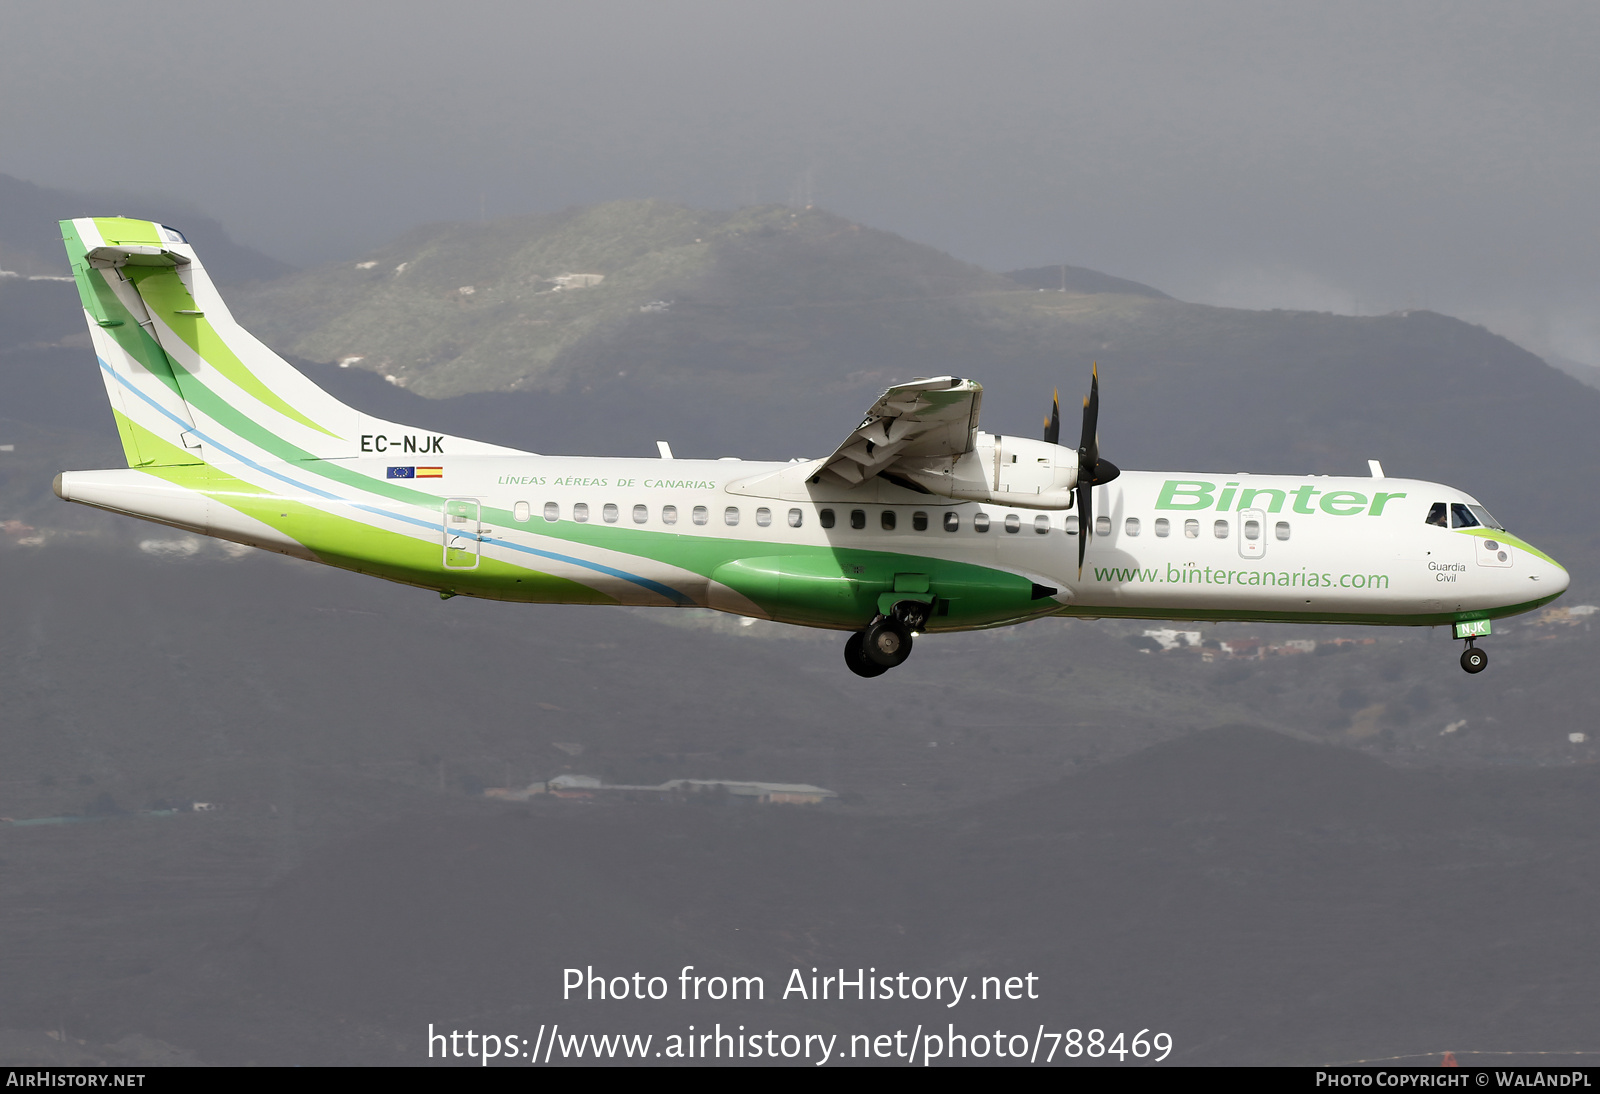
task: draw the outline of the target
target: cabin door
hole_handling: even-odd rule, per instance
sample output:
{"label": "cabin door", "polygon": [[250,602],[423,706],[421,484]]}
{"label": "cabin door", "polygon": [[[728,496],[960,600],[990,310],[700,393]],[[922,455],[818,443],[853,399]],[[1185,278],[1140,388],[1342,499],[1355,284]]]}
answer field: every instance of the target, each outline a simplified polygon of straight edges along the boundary
{"label": "cabin door", "polygon": [[444,500],[443,518],[443,567],[448,570],[472,570],[478,567],[480,558],[481,536],[480,502],[473,498],[448,498]]}

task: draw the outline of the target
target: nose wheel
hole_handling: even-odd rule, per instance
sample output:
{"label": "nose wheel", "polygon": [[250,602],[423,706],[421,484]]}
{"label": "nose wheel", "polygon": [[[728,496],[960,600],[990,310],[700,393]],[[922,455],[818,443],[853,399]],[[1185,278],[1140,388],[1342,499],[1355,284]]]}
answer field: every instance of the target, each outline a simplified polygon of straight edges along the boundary
{"label": "nose wheel", "polygon": [[1469,638],[1467,647],[1463,652],[1460,659],[1461,666],[1468,674],[1475,674],[1481,672],[1487,667],[1488,659],[1486,651],[1476,647]]}

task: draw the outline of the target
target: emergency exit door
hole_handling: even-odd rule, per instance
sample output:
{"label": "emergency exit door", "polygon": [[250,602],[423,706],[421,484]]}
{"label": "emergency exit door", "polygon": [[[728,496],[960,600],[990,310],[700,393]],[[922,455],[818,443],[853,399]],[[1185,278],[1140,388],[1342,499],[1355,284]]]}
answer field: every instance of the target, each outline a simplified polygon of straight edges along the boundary
{"label": "emergency exit door", "polygon": [[1264,556],[1266,541],[1266,513],[1256,508],[1239,511],[1240,534],[1238,539],[1240,555],[1244,558],[1260,558]]}

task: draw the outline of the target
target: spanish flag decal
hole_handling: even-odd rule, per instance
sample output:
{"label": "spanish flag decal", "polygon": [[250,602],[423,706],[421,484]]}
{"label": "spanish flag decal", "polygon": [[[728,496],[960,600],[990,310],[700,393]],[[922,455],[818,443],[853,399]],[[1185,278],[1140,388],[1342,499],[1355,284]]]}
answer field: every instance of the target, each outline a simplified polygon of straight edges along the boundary
{"label": "spanish flag decal", "polygon": [[443,467],[426,467],[418,466],[415,470],[415,478],[442,478],[443,474]]}

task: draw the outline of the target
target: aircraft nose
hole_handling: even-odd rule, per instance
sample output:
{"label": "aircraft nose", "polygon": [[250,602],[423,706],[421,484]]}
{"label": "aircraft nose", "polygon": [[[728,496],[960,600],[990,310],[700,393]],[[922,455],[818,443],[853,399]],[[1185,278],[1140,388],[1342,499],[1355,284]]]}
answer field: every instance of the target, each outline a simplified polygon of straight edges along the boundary
{"label": "aircraft nose", "polygon": [[1565,591],[1570,583],[1570,576],[1565,568],[1552,560],[1546,564],[1547,574],[1541,575],[1540,584],[1546,586],[1546,593],[1560,593]]}
{"label": "aircraft nose", "polygon": [[1526,573],[1536,581],[1536,596],[1543,598],[1558,595],[1566,590],[1570,583],[1570,576],[1564,567],[1548,555],[1536,549],[1524,552],[1524,557],[1533,555],[1527,560],[1533,564]]}

